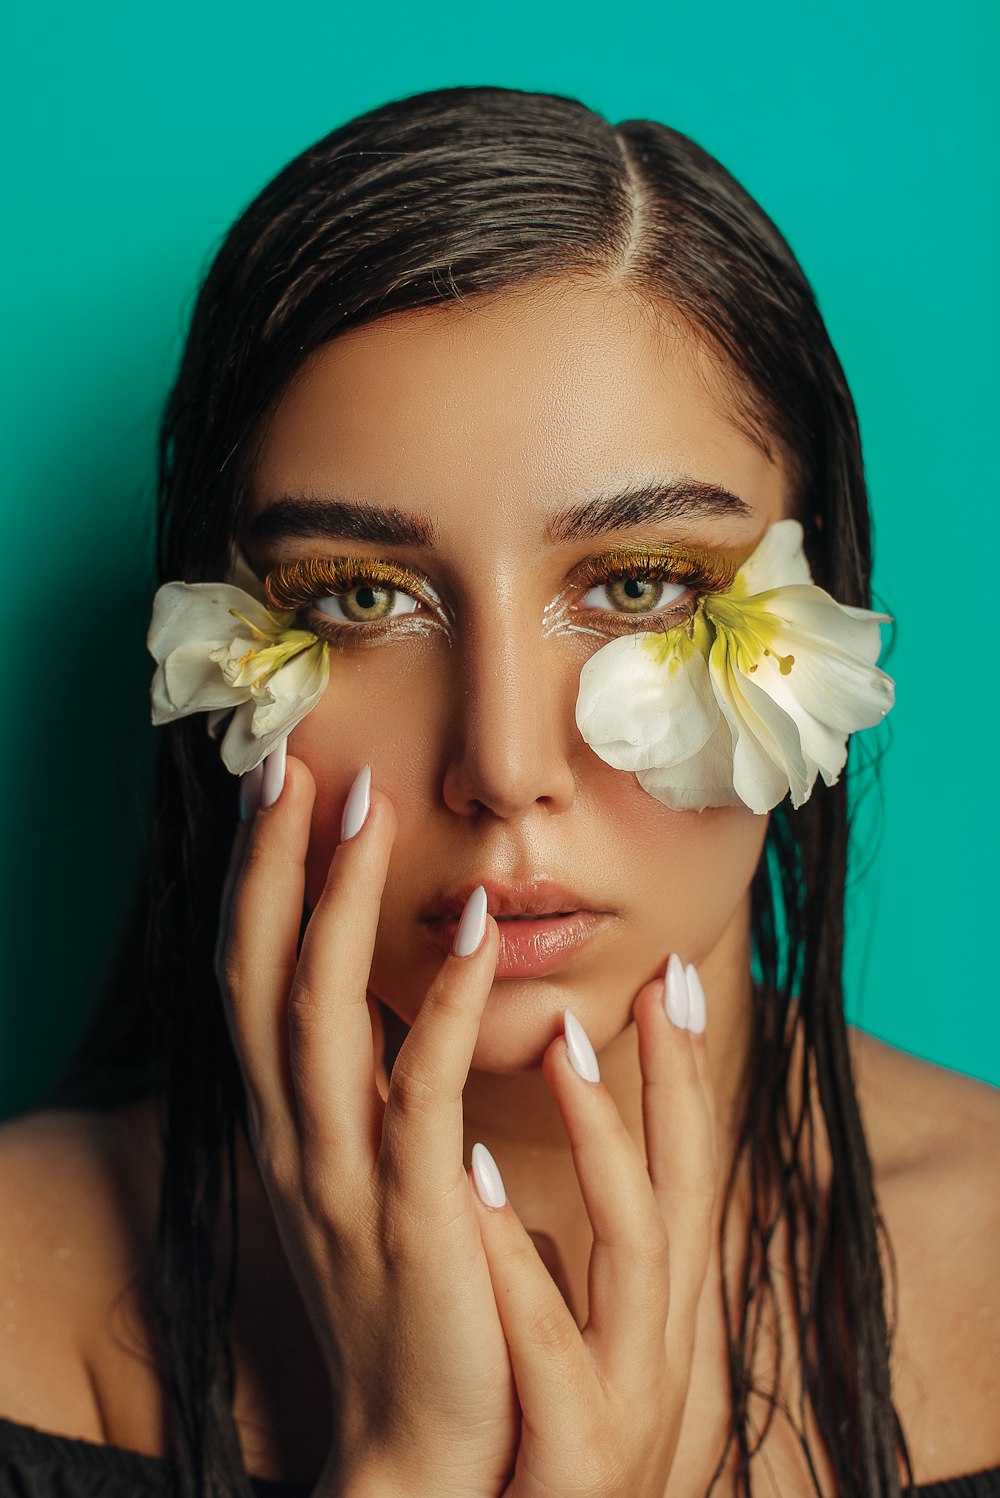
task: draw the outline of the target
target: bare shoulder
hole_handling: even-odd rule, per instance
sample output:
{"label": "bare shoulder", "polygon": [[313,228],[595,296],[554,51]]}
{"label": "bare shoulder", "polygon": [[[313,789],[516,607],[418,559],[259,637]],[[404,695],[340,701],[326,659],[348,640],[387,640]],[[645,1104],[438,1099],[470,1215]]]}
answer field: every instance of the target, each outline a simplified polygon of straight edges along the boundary
{"label": "bare shoulder", "polygon": [[37,1110],[0,1125],[0,1306],[0,1416],[89,1440],[156,1447],[149,1416],[139,1416],[134,1431],[107,1431],[103,1411],[108,1370],[128,1367],[131,1379],[150,1378],[128,1292],[149,1230],[157,1174],[152,1110],[143,1104],[109,1111],[66,1109]]}
{"label": "bare shoulder", "polygon": [[896,1267],[898,1313],[893,1358],[893,1377],[898,1409],[913,1450],[917,1480],[927,1481],[1000,1463],[1000,1259],[1000,1089],[914,1057],[859,1032],[852,1032],[852,1048],[859,1098],[874,1168],[876,1188]]}

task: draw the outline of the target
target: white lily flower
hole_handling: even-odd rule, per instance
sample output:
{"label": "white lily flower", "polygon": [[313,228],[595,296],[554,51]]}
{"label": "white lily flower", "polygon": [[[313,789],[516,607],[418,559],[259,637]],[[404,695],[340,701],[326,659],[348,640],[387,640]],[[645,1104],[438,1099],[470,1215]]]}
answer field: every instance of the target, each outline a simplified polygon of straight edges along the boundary
{"label": "white lily flower", "polygon": [[146,646],[158,664],[151,685],[152,723],[159,725],[198,711],[207,711],[207,732],[217,738],[226,718],[233,715],[220,747],[223,762],[231,773],[241,775],[261,763],[277,742],[309,712],[325,690],[329,676],[329,642],[312,632],[294,628],[295,611],[276,611],[266,606],[262,586],[241,552],[232,571],[232,582],[187,584],[178,580],[161,585],[155,596]]}
{"label": "white lily flower", "polygon": [[759,815],[771,810],[788,792],[796,809],[809,798],[818,773],[828,786],[836,783],[846,761],[849,733],[877,724],[894,704],[894,680],[875,665],[882,644],[878,624],[891,616],[839,603],[812,582],[799,521],[785,518],[772,524],[725,592],[702,595],[691,619],[665,631],[640,631],[621,636],[596,651],[582,668],[575,718],[583,738],[606,763],[635,773],[644,790],[677,811],[744,804]]}

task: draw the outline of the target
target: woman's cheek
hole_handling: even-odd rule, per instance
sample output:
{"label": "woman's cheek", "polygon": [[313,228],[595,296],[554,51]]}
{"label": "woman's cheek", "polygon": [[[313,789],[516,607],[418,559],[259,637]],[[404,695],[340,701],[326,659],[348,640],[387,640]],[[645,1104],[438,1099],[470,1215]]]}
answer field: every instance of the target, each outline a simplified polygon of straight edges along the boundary
{"label": "woman's cheek", "polygon": [[669,887],[671,933],[675,933],[679,952],[685,961],[701,963],[718,944],[746,897],[764,847],[769,818],[752,813],[749,808],[717,807],[698,812],[668,813],[679,824],[673,841],[677,857]]}
{"label": "woman's cheek", "polygon": [[288,751],[305,762],[317,786],[306,866],[306,902],[311,911],[321,894],[340,835],[342,811],[353,782],[363,765],[371,764],[373,786],[390,797],[400,826],[390,858],[387,889],[398,876],[406,842],[406,828],[415,815],[426,816],[431,757],[436,737],[434,726],[441,719],[441,673],[402,642],[391,647],[370,647],[343,651],[331,650],[330,680],[319,702],[289,735]]}
{"label": "woman's cheek", "polygon": [[580,888],[589,893],[607,893],[626,918],[633,955],[628,958],[630,974],[645,982],[674,948],[685,961],[702,962],[720,940],[746,894],[762,852],[769,820],[743,807],[710,807],[694,813],[669,809],[643,788],[634,774],[611,767],[588,749],[588,768],[581,780],[587,829],[573,844],[588,855],[580,865]]}

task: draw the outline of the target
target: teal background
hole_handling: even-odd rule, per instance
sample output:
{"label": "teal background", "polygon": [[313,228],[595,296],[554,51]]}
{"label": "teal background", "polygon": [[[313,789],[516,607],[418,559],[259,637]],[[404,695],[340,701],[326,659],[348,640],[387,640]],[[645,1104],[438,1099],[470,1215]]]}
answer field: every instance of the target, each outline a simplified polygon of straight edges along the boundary
{"label": "teal background", "polygon": [[389,2],[364,14],[322,4],[175,3],[166,11],[122,4],[21,8],[7,23],[9,70],[2,103],[9,163],[5,185],[2,523],[3,611],[4,990],[0,1007],[0,1116],[34,1104],[75,1040],[107,970],[134,881],[150,785],[149,660],[143,644],[152,594],[153,434],[198,282],[233,217],[291,156],[362,109],[430,87],[488,83],[573,94],[612,120],[651,116],[688,132],[732,170],[784,230],[814,286],[858,403],[875,516],[876,593],[898,624],[888,668],[899,684],[882,772],[884,815],[865,801],[865,873],[851,889],[849,972],[851,1018],[904,1049],[1000,1084],[1000,1032],[992,944],[997,828],[993,738],[984,719],[994,712],[995,409],[995,208],[997,11],[983,3],[793,5],[508,6],[443,12]]}

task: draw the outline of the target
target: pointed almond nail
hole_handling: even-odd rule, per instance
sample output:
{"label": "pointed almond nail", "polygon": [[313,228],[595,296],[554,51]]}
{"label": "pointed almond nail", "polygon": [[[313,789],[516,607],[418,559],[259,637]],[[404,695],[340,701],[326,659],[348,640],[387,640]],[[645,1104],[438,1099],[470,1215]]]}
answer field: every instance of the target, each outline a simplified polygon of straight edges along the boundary
{"label": "pointed almond nail", "polygon": [[706,1027],[706,1006],[704,989],[697,969],[692,962],[684,966],[689,996],[689,1008],[686,1026],[691,1033],[702,1034]]}
{"label": "pointed almond nail", "polygon": [[687,1028],[690,1001],[684,966],[677,953],[671,953],[666,967],[665,978],[665,1005],[666,1013],[676,1027]]}

